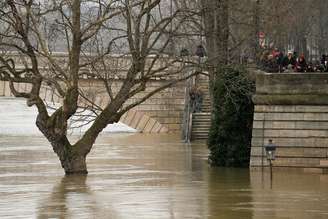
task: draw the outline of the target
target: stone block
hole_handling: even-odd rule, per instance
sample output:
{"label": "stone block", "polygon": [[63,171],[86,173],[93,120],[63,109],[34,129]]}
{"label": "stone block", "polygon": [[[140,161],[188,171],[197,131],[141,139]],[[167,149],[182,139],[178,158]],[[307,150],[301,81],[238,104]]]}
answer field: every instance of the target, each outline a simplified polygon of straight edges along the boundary
{"label": "stone block", "polygon": [[328,115],[325,113],[307,113],[305,114],[304,115],[304,120],[317,121],[328,121]]}
{"label": "stone block", "polygon": [[319,112],[320,113],[327,113],[328,111],[328,106],[304,106],[300,105],[302,106],[295,106],[296,108],[296,112],[302,112],[307,113],[305,112],[315,113]]}
{"label": "stone block", "polygon": [[327,149],[323,148],[304,148],[304,156],[307,157],[312,157],[325,158],[327,153]]}
{"label": "stone block", "polygon": [[151,133],[159,133],[160,130],[162,126],[160,123],[156,122],[155,125],[154,124],[152,131],[151,129]]}
{"label": "stone block", "polygon": [[266,122],[268,120],[277,121],[295,121],[304,120],[304,114],[302,113],[264,113],[263,118]]}
{"label": "stone block", "polygon": [[275,105],[257,105],[259,106],[255,106],[255,112],[261,112],[266,113],[273,112],[277,113],[282,112],[295,112],[295,106],[291,106]]}
{"label": "stone block", "polygon": [[124,119],[120,120],[123,122],[121,123],[127,124],[129,119],[131,119],[131,114],[135,113],[131,110],[127,112],[126,111],[124,118]]}
{"label": "stone block", "polygon": [[266,129],[295,129],[296,127],[296,122],[292,121],[254,121],[253,126],[253,128],[260,129],[264,127]]}
{"label": "stone block", "polygon": [[266,154],[264,147],[252,147],[251,150],[251,156],[265,156]]}
{"label": "stone block", "polygon": [[144,132],[144,129],[150,119],[148,116],[144,115],[143,115],[138,124],[136,128],[138,130]]}
{"label": "stone block", "polygon": [[328,169],[328,159],[323,159],[325,160],[320,160],[320,165],[319,163],[320,167],[327,167]]}
{"label": "stone block", "polygon": [[264,133],[263,129],[253,129],[252,132],[252,137],[255,138],[263,138],[264,137]]}
{"label": "stone block", "polygon": [[269,164],[266,158],[264,156],[262,160],[262,157],[251,157],[250,163],[250,167],[258,167],[262,166],[263,163],[263,166],[268,166]]}
{"label": "stone block", "polygon": [[181,126],[181,124],[168,124],[169,131],[178,130],[180,130]]}
{"label": "stone block", "polygon": [[133,110],[130,110],[128,113],[128,114],[124,122],[125,122],[126,125],[131,126],[131,122],[132,123],[137,112]]}
{"label": "stone block", "polygon": [[180,124],[181,120],[180,122],[180,118],[165,118],[163,122],[165,124]]}
{"label": "stone block", "polygon": [[163,126],[162,126],[159,132],[162,133],[168,133],[169,131],[169,129],[167,127]]}
{"label": "stone block", "polygon": [[328,130],[328,121],[298,121],[294,123],[296,124],[295,128],[297,129],[299,129],[310,130],[308,129],[317,130],[323,129],[324,130]]}
{"label": "stone block", "polygon": [[254,121],[260,121],[264,120],[264,113],[254,113]]}
{"label": "stone block", "polygon": [[4,82],[4,86],[5,88],[4,92],[4,96],[8,97],[12,96],[9,85],[9,82]]}
{"label": "stone block", "polygon": [[0,81],[0,96],[4,96],[5,94],[5,82],[4,81]]}
{"label": "stone block", "polygon": [[314,147],[323,147],[327,148],[328,146],[328,137],[323,137],[325,138],[315,138],[314,141]]}
{"label": "stone block", "polygon": [[147,123],[143,131],[145,133],[150,133],[156,122],[156,120],[155,120],[151,118],[150,118]]}
{"label": "stone block", "polygon": [[264,137],[263,139],[261,135],[260,137],[252,137],[252,141],[251,143],[252,147],[256,147],[263,146],[265,142],[264,139]]}
{"label": "stone block", "polygon": [[254,121],[253,124],[253,129],[262,129],[264,125],[263,121]]}
{"label": "stone block", "polygon": [[303,157],[304,155],[304,148],[300,147],[291,148],[289,147],[279,147],[276,152],[276,156],[281,157]]}
{"label": "stone block", "polygon": [[311,173],[322,174],[323,173],[323,169],[321,168],[303,168],[304,173]]}
{"label": "stone block", "polygon": [[133,128],[136,128],[139,123],[141,119],[144,114],[142,112],[138,111],[137,111],[135,115],[133,120],[132,121],[129,126]]}
{"label": "stone block", "polygon": [[328,183],[328,175],[326,175],[326,174],[328,171],[328,169],[326,168],[324,168],[323,171],[325,174],[325,175],[320,175],[320,181],[326,183]]}

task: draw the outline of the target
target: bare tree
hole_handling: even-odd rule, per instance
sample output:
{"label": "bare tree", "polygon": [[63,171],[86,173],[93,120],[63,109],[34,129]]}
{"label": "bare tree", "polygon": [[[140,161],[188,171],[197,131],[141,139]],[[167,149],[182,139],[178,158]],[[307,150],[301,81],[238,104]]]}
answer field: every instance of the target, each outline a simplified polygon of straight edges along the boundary
{"label": "bare tree", "polygon": [[[11,90],[14,96],[26,98],[28,106],[36,106],[38,111],[36,124],[39,129],[52,145],[54,151],[58,156],[66,174],[87,174],[86,158],[99,134],[107,125],[118,121],[123,114],[158,92],[194,75],[192,74],[182,74],[181,70],[187,66],[179,57],[168,56],[165,52],[170,40],[168,33],[178,30],[190,14],[176,10],[168,12],[165,8],[168,2],[157,0],[84,0],[49,0],[37,2],[36,0],[7,0],[1,4],[0,15],[0,21],[2,25],[0,31],[0,47],[2,51],[0,55],[0,80],[9,81]],[[95,118],[91,126],[76,143],[71,143],[67,135],[68,120],[77,113],[79,107],[86,107],[94,112]],[[79,81],[83,69],[88,69],[87,73],[88,77],[94,77],[101,81],[107,92],[108,102],[103,106],[97,106],[81,89]],[[53,88],[62,99],[61,106],[51,115],[47,110],[46,103],[40,98],[40,89],[45,84]],[[164,77],[168,79],[166,84],[149,92],[135,102],[127,104],[127,100],[145,90],[149,82],[156,77]],[[118,58],[128,58],[128,64],[118,72],[113,61],[112,53],[119,54]],[[58,46],[68,54],[68,59],[56,58],[54,51]],[[14,86],[18,83],[26,83],[31,86],[31,90],[27,92],[21,92]],[[19,54],[20,60],[11,58],[12,50]],[[120,80],[119,89],[114,89],[115,80]],[[18,68],[18,63],[23,63],[23,67]]]}

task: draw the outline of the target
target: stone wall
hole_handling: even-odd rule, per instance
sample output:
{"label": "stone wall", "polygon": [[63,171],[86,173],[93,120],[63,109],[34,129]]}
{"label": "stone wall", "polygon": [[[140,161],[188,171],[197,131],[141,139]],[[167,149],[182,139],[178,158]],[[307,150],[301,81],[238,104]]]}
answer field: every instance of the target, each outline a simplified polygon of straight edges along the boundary
{"label": "stone wall", "polygon": [[[154,95],[141,104],[135,107],[127,113],[121,118],[121,122],[139,130],[147,133],[170,132],[178,133],[181,132],[183,113],[185,101],[185,88],[186,82],[181,82]],[[89,79],[85,79],[80,81],[80,87],[84,90],[92,94],[96,94],[95,102],[100,105],[108,104],[108,96],[105,88],[102,83],[97,80]],[[131,104],[139,100],[153,90],[162,86],[168,82],[165,80],[154,80],[147,84],[147,87],[145,91],[141,92],[127,100],[126,104]],[[114,93],[117,92],[121,85],[119,81],[112,86]]]}
{"label": "stone wall", "polygon": [[[185,101],[185,92],[186,82],[182,82],[178,84],[158,93],[147,100],[143,103],[137,106],[124,115],[120,121],[142,132],[151,133],[176,132],[181,132],[183,113]],[[101,81],[97,79],[88,78],[85,73],[91,70],[87,68],[82,68],[80,72],[80,87],[87,96],[100,106],[104,106],[109,100],[106,90]],[[113,55],[104,60],[115,74],[109,76],[105,71],[98,74],[105,74],[114,81],[113,92],[117,92],[121,85],[119,78],[124,78],[128,69],[131,64],[131,57],[128,55]],[[152,90],[164,85],[169,81],[176,78],[176,75],[154,78],[147,86],[146,90],[129,99],[127,104],[137,101]],[[59,96],[54,93],[54,90],[44,85],[39,95],[45,100],[57,103],[61,102]],[[146,67],[153,65],[152,70],[160,69],[172,61],[169,57],[161,57],[157,62],[153,63],[153,57],[149,56],[146,61]],[[7,58],[12,58],[15,62],[17,69],[22,68],[26,65],[30,65],[30,60],[17,53],[7,53]],[[52,56],[64,69],[68,68],[67,63],[68,57],[66,53],[53,53]],[[0,96],[12,96],[10,91],[8,82],[0,81]],[[44,57],[38,56],[41,73],[45,74],[49,71],[48,62]],[[161,72],[171,71],[175,71],[180,68],[182,64],[177,62]],[[19,91],[26,91],[32,88],[24,84],[17,84],[16,87]],[[88,61],[93,58],[91,54],[81,58],[81,62]]]}
{"label": "stone wall", "polygon": [[255,104],[255,108],[250,167],[268,165],[265,155],[265,151],[263,145],[267,144],[268,140],[272,139],[277,146],[276,159],[273,163],[273,166],[280,167],[289,167],[308,168],[305,170],[319,170],[328,167],[328,74],[315,73],[303,74],[270,74],[258,73],[256,80],[256,93],[253,98]]}
{"label": "stone wall", "polygon": [[[129,111],[121,118],[121,122],[144,133],[179,133],[181,132],[183,113],[185,101],[185,86],[186,82],[181,82],[156,94],[141,104]],[[80,83],[80,88],[89,99],[94,101],[97,105],[102,106],[108,103],[109,98],[105,88],[102,82],[96,79],[82,79],[78,82]],[[145,91],[138,94],[127,101],[127,105],[133,103],[153,90],[167,83],[167,80],[154,80],[149,83]],[[56,95],[52,89],[46,86],[43,86],[40,93],[41,98],[49,102],[60,103],[61,99]],[[9,84],[8,82],[0,81],[0,96],[4,96],[8,97],[13,96],[10,91]],[[16,84],[17,91],[26,91],[32,88],[26,84]],[[117,81],[113,87],[113,93],[117,92],[121,85],[121,81]]]}

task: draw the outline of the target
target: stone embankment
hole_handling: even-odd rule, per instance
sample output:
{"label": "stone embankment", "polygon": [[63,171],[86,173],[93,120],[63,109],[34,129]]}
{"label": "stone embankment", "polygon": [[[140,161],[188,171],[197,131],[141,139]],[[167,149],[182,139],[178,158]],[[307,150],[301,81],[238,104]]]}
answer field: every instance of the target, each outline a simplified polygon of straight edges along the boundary
{"label": "stone embankment", "polygon": [[328,74],[322,73],[308,73],[274,74],[258,73],[256,79],[256,93],[253,98],[255,105],[250,167],[256,167],[268,165],[265,154],[264,146],[270,138],[277,145],[276,158],[272,165],[276,167],[292,167],[303,168],[307,171],[323,172],[328,166]]}

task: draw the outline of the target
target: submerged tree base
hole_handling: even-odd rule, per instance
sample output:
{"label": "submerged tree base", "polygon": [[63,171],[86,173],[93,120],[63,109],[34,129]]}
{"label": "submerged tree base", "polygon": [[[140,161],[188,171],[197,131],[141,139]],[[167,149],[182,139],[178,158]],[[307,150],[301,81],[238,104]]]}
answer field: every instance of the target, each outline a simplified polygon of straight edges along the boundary
{"label": "submerged tree base", "polygon": [[65,171],[65,175],[87,175],[88,173],[88,171],[87,170],[81,171],[83,170],[79,171]]}
{"label": "submerged tree base", "polygon": [[73,157],[67,158],[63,160],[61,160],[62,168],[63,166],[66,175],[83,175],[88,174],[86,162],[86,156],[75,156]]}

